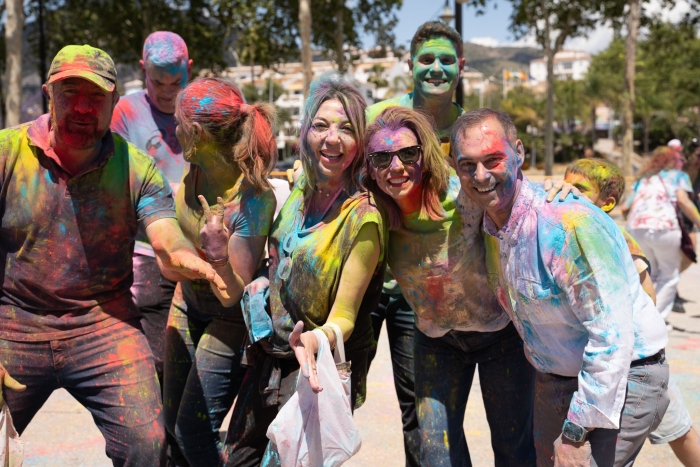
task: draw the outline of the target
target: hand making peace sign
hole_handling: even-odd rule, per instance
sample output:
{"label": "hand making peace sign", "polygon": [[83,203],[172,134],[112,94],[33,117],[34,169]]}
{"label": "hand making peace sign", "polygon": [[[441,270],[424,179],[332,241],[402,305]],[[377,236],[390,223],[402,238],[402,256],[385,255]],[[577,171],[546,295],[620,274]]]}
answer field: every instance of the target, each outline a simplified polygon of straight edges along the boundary
{"label": "hand making peace sign", "polygon": [[228,246],[230,235],[228,228],[224,224],[224,215],[225,211],[224,202],[221,197],[217,197],[217,204],[211,208],[203,195],[199,195],[198,198],[202,206],[205,219],[205,223],[199,233],[208,261],[216,263],[228,259]]}

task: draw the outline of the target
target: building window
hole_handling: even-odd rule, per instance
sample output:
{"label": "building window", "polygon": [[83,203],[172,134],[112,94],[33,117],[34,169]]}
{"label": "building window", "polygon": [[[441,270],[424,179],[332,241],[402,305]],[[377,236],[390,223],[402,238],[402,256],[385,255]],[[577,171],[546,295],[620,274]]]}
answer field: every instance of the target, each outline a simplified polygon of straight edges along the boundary
{"label": "building window", "polygon": [[373,98],[372,92],[371,90],[367,90],[366,93],[367,98]]}
{"label": "building window", "polygon": [[571,70],[573,67],[573,63],[571,62],[562,62],[561,67],[562,69],[567,70]]}

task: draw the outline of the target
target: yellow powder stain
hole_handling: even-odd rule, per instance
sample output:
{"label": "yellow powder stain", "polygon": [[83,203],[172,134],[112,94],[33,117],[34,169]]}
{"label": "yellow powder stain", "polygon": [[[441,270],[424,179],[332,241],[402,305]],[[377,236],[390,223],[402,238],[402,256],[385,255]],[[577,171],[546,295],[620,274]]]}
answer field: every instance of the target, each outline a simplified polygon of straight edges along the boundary
{"label": "yellow powder stain", "polygon": [[443,431],[444,435],[444,444],[447,449],[449,449],[449,442],[447,432],[446,430]]}

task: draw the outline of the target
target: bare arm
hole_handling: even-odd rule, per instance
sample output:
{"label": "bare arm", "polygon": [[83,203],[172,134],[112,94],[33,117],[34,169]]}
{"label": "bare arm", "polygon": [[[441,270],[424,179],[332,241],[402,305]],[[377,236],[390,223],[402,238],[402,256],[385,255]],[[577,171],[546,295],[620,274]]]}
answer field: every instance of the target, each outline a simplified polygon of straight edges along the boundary
{"label": "bare arm", "polygon": [[679,189],[676,192],[678,206],[685,216],[696,226],[700,227],[700,214],[685,190]]}
{"label": "bare arm", "polygon": [[[363,225],[354,241],[348,258],[342,270],[338,291],[327,321],[337,324],[341,329],[344,341],[348,339],[353,332],[358,312],[366,291],[379,260],[380,252],[379,232],[376,224],[369,223]],[[299,321],[290,336],[289,341],[300,364],[302,373],[309,378],[312,389],[318,393],[322,390],[315,371],[316,363],[314,356],[318,349],[318,342],[316,336],[311,331],[303,332],[303,322]],[[336,345],[335,333],[322,327],[329,339],[332,348]]]}
{"label": "bare arm", "polygon": [[153,222],[146,227],[146,234],[155,252],[157,261],[163,275],[171,281],[179,281],[197,279],[204,279],[214,283],[220,290],[224,290],[228,287],[210,264],[200,258],[194,247],[185,237],[176,219],[172,218],[163,218]]}
{"label": "bare arm", "polygon": [[250,284],[264,252],[267,236],[243,237],[231,235],[228,246],[229,263],[223,266],[215,266],[214,268],[221,277],[228,287],[223,295],[214,284],[211,284],[213,291],[223,305],[227,307],[233,306],[241,300],[246,285]]}
{"label": "bare arm", "polygon": [[656,296],[654,286],[649,273],[648,274],[648,270],[645,270],[640,273],[640,282],[644,291],[650,296],[656,305]]}

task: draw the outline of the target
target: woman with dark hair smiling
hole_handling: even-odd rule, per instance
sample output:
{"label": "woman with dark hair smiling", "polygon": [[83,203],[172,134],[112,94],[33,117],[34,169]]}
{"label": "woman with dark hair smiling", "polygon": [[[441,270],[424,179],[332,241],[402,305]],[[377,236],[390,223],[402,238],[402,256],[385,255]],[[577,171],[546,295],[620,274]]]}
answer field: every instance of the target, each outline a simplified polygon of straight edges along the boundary
{"label": "woman with dark hair smiling", "polygon": [[379,299],[385,266],[385,231],[384,222],[370,195],[358,189],[357,178],[364,157],[365,102],[359,91],[337,73],[328,73],[313,81],[305,106],[300,133],[303,173],[275,221],[269,240],[270,262],[268,276],[257,279],[247,289],[251,295],[269,285],[269,305],[274,335],[255,346],[260,352],[244,380],[227,435],[224,465],[280,465],[276,446],[267,440],[265,433],[279,410],[295,392],[297,376],[308,377],[315,392],[323,390],[318,381],[314,354],[318,351],[318,342],[313,330],[319,328],[327,335],[332,349],[336,346],[335,324],[342,332],[347,361],[352,363],[351,386],[351,404],[355,409],[364,403],[368,353],[375,345],[369,313],[375,308]]}

